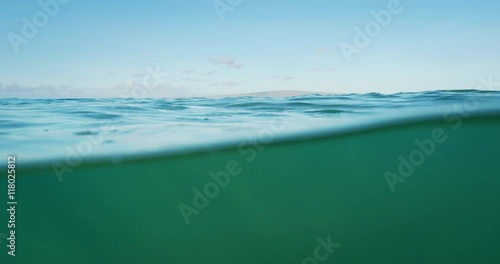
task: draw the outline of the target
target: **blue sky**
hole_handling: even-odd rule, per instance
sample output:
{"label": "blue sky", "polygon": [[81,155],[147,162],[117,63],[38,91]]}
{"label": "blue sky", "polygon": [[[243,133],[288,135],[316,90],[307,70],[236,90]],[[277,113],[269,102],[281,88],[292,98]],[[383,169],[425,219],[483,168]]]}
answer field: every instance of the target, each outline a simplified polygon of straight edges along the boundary
{"label": "blue sky", "polygon": [[[0,97],[96,97],[133,96],[140,93],[130,91],[141,85],[151,69],[161,71],[161,78],[149,83],[155,87],[142,94],[148,97],[185,96],[197,96],[254,92],[273,90],[294,90],[345,93],[420,91],[424,90],[476,88],[480,77],[493,75],[495,80],[500,80],[500,1],[414,0],[313,0],[172,0],[154,1],[40,0],[50,5],[49,12],[36,1],[1,1],[0,52]],[[378,23],[379,29],[370,33],[368,45],[361,47],[355,45],[356,27],[366,34],[366,25]],[[34,36],[27,36],[23,32],[26,20],[38,30]],[[372,13],[390,13],[390,19],[385,27]],[[341,47],[343,43],[358,49],[348,60]],[[399,11],[392,13],[389,5],[397,5]]]}

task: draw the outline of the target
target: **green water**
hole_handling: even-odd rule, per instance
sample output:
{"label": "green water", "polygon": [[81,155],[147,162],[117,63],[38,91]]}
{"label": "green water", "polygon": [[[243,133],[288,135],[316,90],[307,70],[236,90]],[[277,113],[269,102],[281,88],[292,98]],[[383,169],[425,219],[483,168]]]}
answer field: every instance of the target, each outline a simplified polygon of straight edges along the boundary
{"label": "green water", "polygon": [[[85,161],[61,179],[56,176],[50,163],[24,163],[20,156],[17,165],[16,257],[7,256],[6,239],[2,241],[1,263],[346,263],[497,263],[500,259],[500,212],[498,204],[500,200],[500,111],[492,111],[446,121],[437,116],[351,128],[306,133],[288,137],[277,137],[259,145],[245,144],[225,144],[215,147],[128,157],[112,162],[108,158]],[[205,186],[214,186],[211,172],[230,176],[212,197],[193,205],[194,187],[203,192]],[[415,150],[425,157],[408,177],[398,176],[399,155],[408,161]],[[428,142],[426,155],[414,141]],[[387,171],[401,181],[386,180]],[[326,250],[319,241],[329,241],[332,247]],[[6,180],[1,180],[0,189],[7,190]],[[0,195],[0,203],[6,204],[6,195]]]}

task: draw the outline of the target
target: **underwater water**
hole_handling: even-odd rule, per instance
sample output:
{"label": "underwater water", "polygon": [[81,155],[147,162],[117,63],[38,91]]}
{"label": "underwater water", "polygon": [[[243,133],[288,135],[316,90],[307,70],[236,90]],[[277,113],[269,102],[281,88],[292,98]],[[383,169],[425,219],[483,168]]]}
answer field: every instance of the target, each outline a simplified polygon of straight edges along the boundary
{"label": "underwater water", "polygon": [[[6,160],[1,164],[7,172],[7,155],[16,155],[16,245],[16,263],[363,263],[493,263],[499,260],[500,212],[497,205],[500,200],[500,93],[475,91],[437,91],[433,92],[387,95],[376,94],[327,96],[315,95],[281,98],[108,99],[36,100],[0,99],[0,148]],[[0,189],[7,191],[7,178],[3,172]],[[8,195],[0,195],[0,203],[6,204]],[[0,228],[0,234],[7,235],[7,228]]]}

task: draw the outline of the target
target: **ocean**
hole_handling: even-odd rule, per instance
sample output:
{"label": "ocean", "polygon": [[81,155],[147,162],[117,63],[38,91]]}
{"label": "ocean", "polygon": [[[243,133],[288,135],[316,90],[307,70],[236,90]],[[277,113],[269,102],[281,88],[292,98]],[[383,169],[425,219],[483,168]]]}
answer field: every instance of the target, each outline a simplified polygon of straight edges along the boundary
{"label": "ocean", "polygon": [[[389,94],[310,95],[291,97],[252,97],[149,99],[0,99],[0,152],[3,156],[0,204],[16,200],[15,231],[15,249],[19,263],[88,263],[98,259],[103,262],[126,263],[342,263],[457,263],[486,262],[500,258],[498,241],[500,213],[497,209],[500,196],[500,92],[468,90]],[[7,196],[9,174],[10,164],[15,164],[15,200]],[[0,236],[10,237],[6,224],[0,231]]]}
{"label": "ocean", "polygon": [[109,156],[138,155],[206,144],[221,143],[232,140],[256,138],[262,130],[270,129],[270,122],[279,121],[286,124],[278,131],[271,131],[273,138],[298,132],[310,133],[322,128],[335,128],[353,124],[359,125],[412,116],[424,116],[428,113],[444,112],[452,110],[453,104],[463,104],[469,97],[478,100],[478,107],[495,106],[500,102],[500,91],[470,91],[437,91],[413,93],[403,93],[386,95],[377,93],[337,95],[311,95],[292,97],[239,97],[215,98],[149,99],[126,99],[122,98],[104,99],[0,99],[0,134],[2,138],[0,149],[5,154],[18,154],[24,160],[28,161],[59,159],[76,154],[85,159],[97,156]]}

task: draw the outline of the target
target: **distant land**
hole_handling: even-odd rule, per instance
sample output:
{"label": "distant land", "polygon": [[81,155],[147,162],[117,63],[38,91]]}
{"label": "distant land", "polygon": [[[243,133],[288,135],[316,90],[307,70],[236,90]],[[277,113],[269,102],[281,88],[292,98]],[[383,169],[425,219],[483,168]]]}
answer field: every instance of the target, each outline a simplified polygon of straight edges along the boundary
{"label": "distant land", "polygon": [[214,97],[218,98],[225,97],[241,97],[245,96],[262,97],[284,97],[301,96],[311,94],[328,95],[332,95],[336,93],[320,92],[301,91],[289,90],[276,90],[274,91],[269,91],[252,93],[234,94],[225,95],[211,96]]}

